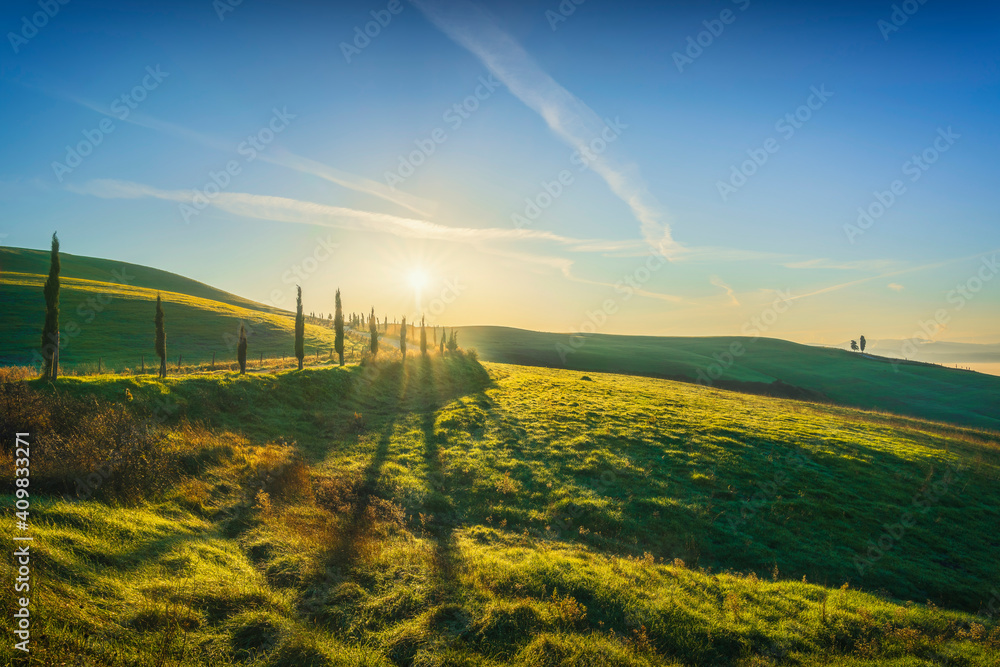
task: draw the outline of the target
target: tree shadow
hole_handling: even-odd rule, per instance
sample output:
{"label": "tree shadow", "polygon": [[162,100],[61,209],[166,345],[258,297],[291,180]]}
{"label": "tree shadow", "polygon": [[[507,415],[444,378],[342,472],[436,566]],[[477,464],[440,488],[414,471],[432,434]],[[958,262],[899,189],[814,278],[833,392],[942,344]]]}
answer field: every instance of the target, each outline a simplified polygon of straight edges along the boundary
{"label": "tree shadow", "polygon": [[433,491],[430,500],[427,504],[431,514],[430,520],[425,523],[425,530],[434,541],[433,564],[435,571],[435,583],[432,596],[437,603],[452,601],[456,588],[456,579],[455,574],[459,559],[454,533],[462,521],[462,517],[451,495],[452,490],[445,467],[440,456],[440,441],[434,429],[438,413],[436,408],[424,412],[421,419],[421,430],[424,442],[424,463]]}

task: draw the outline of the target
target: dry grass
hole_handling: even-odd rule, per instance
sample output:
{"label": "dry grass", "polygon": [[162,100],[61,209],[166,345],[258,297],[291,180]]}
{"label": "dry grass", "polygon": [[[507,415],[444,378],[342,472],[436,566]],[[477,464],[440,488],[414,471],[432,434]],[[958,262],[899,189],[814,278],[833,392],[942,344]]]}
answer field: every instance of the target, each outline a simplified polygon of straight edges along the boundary
{"label": "dry grass", "polygon": [[0,384],[34,379],[40,376],[39,371],[33,367],[29,366],[0,366]]}

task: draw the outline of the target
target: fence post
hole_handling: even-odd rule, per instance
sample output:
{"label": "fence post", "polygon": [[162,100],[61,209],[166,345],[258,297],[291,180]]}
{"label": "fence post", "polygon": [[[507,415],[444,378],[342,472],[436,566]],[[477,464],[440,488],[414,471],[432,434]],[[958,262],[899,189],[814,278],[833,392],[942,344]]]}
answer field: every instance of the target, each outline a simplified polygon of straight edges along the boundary
{"label": "fence post", "polygon": [[181,365],[182,355],[179,355],[178,358],[178,363],[177,367],[179,371],[181,367]]}
{"label": "fence post", "polygon": [[97,374],[99,375],[101,374],[102,364],[102,357],[99,357],[98,367],[98,371]]}
{"label": "fence post", "polygon": [[141,355],[141,374],[144,374],[144,355]]}
{"label": "fence post", "polygon": [[259,368],[262,368],[263,362],[263,353],[261,353],[260,357]]}
{"label": "fence post", "polygon": [[211,366],[211,370],[214,371],[215,369],[215,358],[216,354],[217,353],[213,352],[212,362]]}

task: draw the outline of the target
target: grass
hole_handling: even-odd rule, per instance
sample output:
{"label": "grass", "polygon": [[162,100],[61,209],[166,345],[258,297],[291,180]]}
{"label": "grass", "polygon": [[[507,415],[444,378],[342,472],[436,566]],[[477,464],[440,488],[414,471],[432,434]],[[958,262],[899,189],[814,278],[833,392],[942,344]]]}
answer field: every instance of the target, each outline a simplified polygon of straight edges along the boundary
{"label": "grass", "polygon": [[835,349],[803,345],[778,339],[759,337],[666,337],[540,333],[504,327],[461,327],[458,335],[463,346],[476,348],[484,360],[573,370],[624,373],[702,383],[746,392],[826,401],[858,408],[881,411],[1000,430],[1000,377],[922,363],[902,362]]}
{"label": "grass", "polygon": [[[668,337],[549,334],[502,327],[461,327],[459,337],[463,346],[477,349],[485,360],[585,371],[623,373],[697,382],[744,392],[814,400],[1000,430],[1000,377],[918,363],[891,363],[887,359],[759,337]],[[171,273],[142,266],[63,253],[62,257],[61,328],[66,345],[61,352],[61,368],[71,374],[92,374],[104,369],[119,373],[152,372],[159,364],[152,351],[152,306],[158,292],[164,297],[167,322],[168,367],[182,373],[209,369],[214,357],[216,369],[233,370],[240,325],[248,326],[250,368],[275,370],[292,364],[293,313],[254,302]],[[42,288],[48,272],[48,252],[0,247],[0,299],[9,306],[0,327],[0,337],[7,343],[0,352],[0,365],[36,365],[39,334],[44,315]],[[329,321],[306,318],[306,358],[313,364],[330,360],[334,337]],[[347,331],[346,350],[348,361],[359,361],[368,345],[368,331]],[[383,347],[392,347],[398,338],[398,324],[383,332]],[[420,339],[414,327],[407,338],[414,351]],[[437,331],[428,331],[430,346]]]}
{"label": "grass", "polygon": [[[248,360],[251,368],[260,362],[260,354],[271,367],[283,359],[291,363],[293,349],[294,313],[246,300],[180,276],[142,266],[62,254],[60,329],[65,343],[60,360],[63,370],[72,373],[96,373],[99,369],[123,372],[155,371],[159,363],[153,351],[153,316],[157,294],[162,295],[166,319],[168,367],[190,367],[193,363],[207,368],[214,357],[219,369],[234,365],[241,324],[248,332]],[[0,247],[0,297],[7,310],[0,331],[5,343],[0,362],[9,365],[28,365],[36,362],[33,352],[39,347],[40,325],[45,316],[42,289],[48,272],[48,253]],[[306,357],[330,360],[334,344],[334,334],[331,323],[307,317],[305,332]],[[345,344],[347,359],[358,361],[368,340],[362,335],[349,331]]]}
{"label": "grass", "polygon": [[[842,407],[734,393],[664,380],[476,362],[472,355],[411,356],[404,367],[389,349],[386,359],[340,368],[154,378],[111,375],[13,383],[22,394],[0,393],[6,430],[28,421],[33,435],[33,664],[306,666],[311,665],[996,665],[1000,659],[1000,626],[985,610],[997,603],[996,526],[1000,517],[1000,455],[997,433]],[[87,500],[61,497],[73,475],[84,478],[101,464],[101,442],[114,441],[128,424],[75,426],[78,402],[94,415],[128,415],[148,427],[153,461],[166,483],[138,497],[115,480],[115,467]],[[915,517],[901,535],[891,527],[909,510]],[[4,662],[17,660],[8,641],[0,650]],[[4,587],[0,603],[12,607],[12,591]],[[882,539],[880,559],[867,552]],[[0,567],[13,580],[9,558]],[[859,570],[857,555],[873,561]]]}

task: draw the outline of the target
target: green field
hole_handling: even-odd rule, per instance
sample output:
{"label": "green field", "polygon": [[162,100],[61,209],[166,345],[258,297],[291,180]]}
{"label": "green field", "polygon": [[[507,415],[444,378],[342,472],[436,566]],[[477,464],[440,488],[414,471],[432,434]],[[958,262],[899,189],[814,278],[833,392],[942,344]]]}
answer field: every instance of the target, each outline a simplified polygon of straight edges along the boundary
{"label": "green field", "polygon": [[[501,327],[460,327],[461,346],[476,349],[483,360],[586,371],[624,373],[710,384],[717,388],[819,401],[1000,430],[1000,377],[918,363],[892,363],[886,359],[768,338],[732,337],[664,337],[551,334]],[[241,323],[248,327],[250,369],[263,353],[266,367],[292,362],[293,313],[247,300],[175,274],[136,265],[62,253],[61,329],[66,343],[60,359],[64,371],[88,373],[98,368],[134,372],[144,363],[147,371],[153,369],[153,314],[156,295],[161,292],[165,304],[169,363],[204,367],[215,357],[219,369],[235,363],[235,347]],[[48,252],[0,247],[0,303],[10,304],[0,325],[0,365],[34,364],[44,313],[42,289],[48,270]],[[312,363],[329,360],[334,334],[328,322],[306,318],[306,356]],[[347,360],[359,361],[367,344],[367,333],[348,331]],[[391,339],[399,329],[391,328],[387,334]]]}
{"label": "green field", "polygon": [[[40,328],[47,253],[0,248],[0,294],[9,314],[0,324],[0,466],[12,470],[14,433],[31,432],[32,664],[306,667],[329,665],[885,665],[1000,665],[1000,539],[1000,456],[997,378],[928,365],[904,364],[771,339],[592,336],[577,338],[494,327],[461,327],[458,342],[479,352],[401,356],[387,343],[375,360],[364,355],[367,336],[348,330],[348,366],[340,368],[328,360],[334,332],[318,320],[306,326],[310,369],[289,372],[278,359],[243,377],[232,371],[232,340],[241,322],[252,326],[249,358],[292,356],[292,316],[175,275],[120,263],[63,255],[63,377],[54,385],[4,365],[30,365]],[[157,292],[165,299],[169,355],[184,354],[187,366],[164,381],[134,373],[141,349],[152,367],[152,314]],[[0,645],[0,664],[21,664],[10,642]],[[712,388],[696,382],[718,362]],[[0,603],[11,610],[15,593],[4,586]],[[1,560],[0,573],[13,581],[11,560]],[[3,549],[14,550],[12,531],[3,531]],[[0,626],[9,638],[12,619],[5,614]],[[0,498],[9,515],[16,498]]]}
{"label": "green field", "polygon": [[[248,356],[252,364],[262,354],[268,359],[293,356],[294,313],[250,301],[178,275],[137,265],[61,253],[60,329],[65,343],[59,362],[65,371],[95,372],[100,362],[103,369],[138,371],[144,362],[147,372],[158,364],[153,351],[155,298],[162,295],[166,319],[168,363],[208,364],[215,354],[218,366],[235,364],[236,349],[241,323],[248,330]],[[0,326],[0,365],[35,365],[45,308],[42,288],[48,272],[49,252],[11,248],[0,248],[0,300],[6,312]],[[333,345],[333,331],[327,322],[306,318],[306,356],[313,360],[318,351],[322,361],[329,358]],[[346,345],[347,358],[359,359],[364,343],[363,337],[350,335]]]}
{"label": "green field", "polygon": [[[144,376],[97,376],[0,384],[4,444],[14,428],[32,432],[34,664],[311,666],[316,665],[996,665],[1000,659],[1000,625],[989,610],[999,608],[1000,445],[994,433],[845,408],[729,392],[664,380],[476,362],[473,356],[457,354],[296,372],[190,375],[160,381]],[[13,581],[10,560],[2,560],[3,579]],[[0,596],[6,609],[13,606],[10,586]],[[3,643],[0,656],[13,661],[11,642]]]}
{"label": "green field", "polygon": [[772,338],[734,337],[656,337],[591,334],[578,336],[528,331],[503,327],[462,327],[459,332],[463,345],[476,348],[484,360],[587,371],[625,373],[695,382],[741,391],[832,402],[844,405],[1000,430],[1000,377],[928,364],[898,362],[836,349],[809,346]]}

